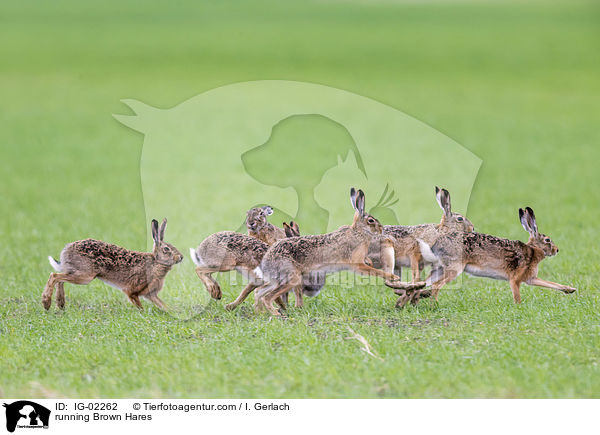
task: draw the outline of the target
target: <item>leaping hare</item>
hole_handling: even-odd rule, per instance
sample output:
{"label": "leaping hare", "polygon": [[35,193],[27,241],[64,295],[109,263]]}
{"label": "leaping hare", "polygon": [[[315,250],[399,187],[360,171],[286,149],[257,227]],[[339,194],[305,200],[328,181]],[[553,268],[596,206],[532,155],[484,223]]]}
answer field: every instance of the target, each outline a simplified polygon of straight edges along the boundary
{"label": "leaping hare", "polygon": [[138,297],[142,296],[148,299],[161,309],[165,309],[165,305],[158,295],[163,286],[165,277],[172,267],[183,260],[182,254],[171,244],[164,242],[164,234],[167,223],[165,218],[159,227],[157,220],[152,220],[151,228],[154,245],[152,252],[138,252],[125,249],[116,245],[93,239],[89,239],[73,242],[65,246],[60,255],[60,262],[48,256],[50,263],[56,272],[51,273],[42,296],[42,304],[46,310],[50,309],[53,290],[57,287],[56,300],[58,308],[64,308],[65,303],[64,282],[84,285],[97,278],[110,285],[122,290],[136,307],[143,309]]}
{"label": "leaping hare", "polygon": [[383,226],[383,236],[392,239],[395,259],[392,264],[382,260],[379,251],[380,247],[378,241],[373,242],[369,249],[369,255],[375,266],[391,273],[395,273],[401,277],[401,267],[410,267],[412,272],[412,283],[417,282],[420,278],[420,274],[424,264],[423,258],[420,251],[418,240],[422,240],[430,246],[440,237],[453,231],[464,232],[472,232],[474,228],[472,223],[462,215],[452,212],[450,194],[446,189],[441,189],[436,186],[436,199],[443,213],[439,224],[424,224],[413,226],[387,225]]}
{"label": "leaping hare", "polygon": [[535,215],[531,208],[519,209],[519,216],[522,226],[530,234],[527,244],[517,240],[509,240],[482,233],[451,233],[439,239],[431,246],[421,242],[423,256],[430,261],[438,263],[441,267],[442,277],[433,281],[431,285],[431,293],[436,299],[440,288],[457,277],[463,271],[471,275],[509,281],[515,303],[521,303],[520,286],[523,282],[530,285],[555,289],[568,293],[576,292],[576,288],[544,280],[537,277],[538,265],[545,257],[557,255],[559,249],[547,235],[538,232]]}
{"label": "leaping hare", "polygon": [[[388,286],[401,289],[422,288],[425,283],[414,285],[400,282],[400,277],[365,264],[370,243],[382,233],[382,226],[378,220],[365,212],[365,197],[363,191],[352,188],[350,192],[351,204],[355,211],[352,225],[342,227],[336,231],[321,235],[309,235],[280,240],[271,246],[263,258],[260,266],[254,273],[262,273],[266,283],[257,290],[255,307],[258,311],[263,306],[273,315],[280,315],[273,304],[278,298],[292,289],[302,284],[303,276],[318,271],[325,273],[348,269],[363,274],[370,274],[384,278]],[[393,256],[391,245],[386,245],[381,250],[383,256]]]}

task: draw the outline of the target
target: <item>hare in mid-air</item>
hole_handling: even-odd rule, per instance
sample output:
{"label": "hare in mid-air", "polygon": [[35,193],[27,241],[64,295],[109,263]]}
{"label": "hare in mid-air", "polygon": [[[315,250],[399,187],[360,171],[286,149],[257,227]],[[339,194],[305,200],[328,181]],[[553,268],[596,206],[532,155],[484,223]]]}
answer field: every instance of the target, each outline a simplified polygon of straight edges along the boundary
{"label": "hare in mid-air", "polygon": [[[387,286],[401,289],[422,288],[425,283],[418,285],[400,282],[400,278],[391,273],[376,269],[366,264],[369,246],[382,232],[382,226],[378,220],[365,212],[365,197],[363,191],[352,188],[350,192],[351,204],[355,211],[353,222],[350,226],[344,226],[333,232],[321,235],[311,235],[282,239],[271,246],[263,258],[259,268],[254,272],[263,275],[265,282],[257,291],[255,307],[258,311],[263,306],[273,315],[280,315],[273,304],[279,297],[302,284],[303,276],[319,271],[326,273],[343,270],[352,270],[359,273],[373,275],[384,278]],[[393,248],[386,244],[380,251],[383,256],[393,256]]]}
{"label": "hare in mid-air", "polygon": [[539,233],[534,212],[529,206],[524,209],[519,209],[519,218],[523,227],[529,234],[529,239],[527,243],[516,240],[505,239],[482,233],[450,233],[440,238],[432,245],[421,242],[422,255],[429,261],[438,265],[440,272],[435,279],[432,275],[431,290],[432,296],[436,298],[441,287],[454,279],[463,272],[476,276],[509,281],[515,303],[520,303],[520,284],[525,283],[531,285],[555,289],[567,293],[575,292],[577,288],[548,281],[538,278],[538,265],[546,257],[557,255],[559,249],[546,234]]}
{"label": "hare in mid-air", "polygon": [[97,278],[112,286],[121,289],[136,307],[143,309],[138,297],[142,296],[148,299],[161,309],[165,309],[165,305],[158,295],[163,286],[165,277],[172,267],[183,260],[182,254],[171,244],[164,242],[164,235],[167,222],[165,218],[159,228],[158,221],[153,220],[151,227],[154,244],[152,252],[139,252],[128,250],[116,245],[93,239],[89,239],[68,243],[61,252],[59,262],[50,256],[49,261],[56,272],[51,273],[42,296],[42,304],[46,310],[50,309],[53,290],[57,287],[56,301],[59,308],[64,308],[65,303],[64,282],[84,285]]}

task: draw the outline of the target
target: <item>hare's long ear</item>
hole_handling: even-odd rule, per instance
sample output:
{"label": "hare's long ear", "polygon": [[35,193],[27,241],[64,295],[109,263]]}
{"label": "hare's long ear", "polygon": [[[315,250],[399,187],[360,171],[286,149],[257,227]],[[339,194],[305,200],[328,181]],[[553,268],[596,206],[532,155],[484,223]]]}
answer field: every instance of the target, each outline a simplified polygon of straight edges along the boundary
{"label": "hare's long ear", "polygon": [[293,237],[293,231],[290,227],[286,222],[283,222],[283,226],[286,237]]}
{"label": "hare's long ear", "polygon": [[450,196],[449,192],[445,189],[441,189],[436,186],[436,198],[438,203],[440,207],[444,212],[447,217],[451,216],[451,203]]}
{"label": "hare's long ear", "polygon": [[531,235],[535,235],[535,231],[533,227],[530,224],[530,220],[528,216],[529,214],[526,208],[525,210],[519,207],[519,215],[520,221],[524,229]]}
{"label": "hare's long ear", "polygon": [[154,219],[153,219],[151,223],[152,236],[153,240],[156,245],[159,245],[159,232],[158,221]]}
{"label": "hare's long ear", "polygon": [[358,193],[356,197],[356,209],[360,214],[361,216],[365,216],[365,196],[363,191],[359,189]]}
{"label": "hare's long ear", "polygon": [[164,235],[167,223],[167,219],[165,218],[164,218],[160,226],[159,233],[159,241],[162,242],[164,241]]}
{"label": "hare's long ear", "polygon": [[293,221],[291,221],[290,224],[290,226],[295,233],[296,236],[300,236],[300,232],[299,227],[297,223]]}
{"label": "hare's long ear", "polygon": [[350,190],[350,194],[351,204],[354,210],[355,209],[356,211],[356,197],[357,193],[354,187],[353,186]]}
{"label": "hare's long ear", "polygon": [[527,221],[530,227],[533,231],[536,236],[538,234],[538,230],[535,215],[533,209],[527,206],[525,210],[526,212]]}
{"label": "hare's long ear", "polygon": [[271,206],[263,206],[262,209],[265,213],[268,216],[273,214],[273,210]]}

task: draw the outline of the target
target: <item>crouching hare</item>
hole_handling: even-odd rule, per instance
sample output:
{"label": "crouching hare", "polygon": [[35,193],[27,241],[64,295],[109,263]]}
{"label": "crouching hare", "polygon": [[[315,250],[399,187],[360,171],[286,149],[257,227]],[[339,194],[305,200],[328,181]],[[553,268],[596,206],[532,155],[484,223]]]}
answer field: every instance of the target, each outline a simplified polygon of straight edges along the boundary
{"label": "crouching hare", "polygon": [[559,249],[548,236],[538,232],[534,211],[529,206],[525,209],[519,209],[519,216],[522,226],[530,234],[527,244],[517,240],[509,240],[482,233],[453,233],[437,240],[431,247],[425,243],[421,243],[422,252],[424,257],[438,264],[441,272],[432,274],[431,293],[436,299],[440,288],[460,275],[463,271],[471,275],[509,281],[515,303],[521,303],[520,288],[521,283],[560,290],[565,293],[575,292],[576,288],[544,280],[537,277],[539,263],[546,257],[553,256],[558,253]]}
{"label": "crouching hare", "polygon": [[56,271],[51,273],[42,296],[42,304],[46,310],[50,309],[53,290],[57,287],[56,302],[58,307],[63,309],[65,304],[64,283],[86,285],[96,278],[123,291],[137,308],[143,309],[138,297],[143,296],[160,308],[165,310],[165,304],[158,296],[158,292],[162,289],[165,277],[172,267],[183,260],[182,254],[171,244],[164,242],[164,236],[167,220],[163,219],[160,229],[157,220],[152,220],[151,230],[154,243],[153,252],[138,252],[125,249],[116,245],[93,239],[89,239],[73,242],[65,246],[60,255],[60,261],[56,261],[52,256],[48,257],[51,265]]}
{"label": "crouching hare", "polygon": [[[256,273],[262,273],[265,283],[257,291],[255,306],[257,312],[263,306],[273,315],[277,316],[280,312],[272,305],[278,298],[292,289],[302,284],[303,277],[319,271],[324,273],[345,270],[352,270],[358,273],[373,275],[384,278],[387,285],[393,288],[422,288],[425,283],[419,286],[401,282],[399,277],[391,273],[376,269],[366,264],[369,246],[374,239],[382,234],[382,226],[378,220],[365,212],[365,197],[363,191],[352,188],[350,193],[351,203],[355,211],[352,225],[342,227],[336,231],[321,235],[309,235],[280,240],[271,246],[263,258],[260,267],[256,269]],[[389,245],[381,249],[384,255],[393,256],[393,248]]]}

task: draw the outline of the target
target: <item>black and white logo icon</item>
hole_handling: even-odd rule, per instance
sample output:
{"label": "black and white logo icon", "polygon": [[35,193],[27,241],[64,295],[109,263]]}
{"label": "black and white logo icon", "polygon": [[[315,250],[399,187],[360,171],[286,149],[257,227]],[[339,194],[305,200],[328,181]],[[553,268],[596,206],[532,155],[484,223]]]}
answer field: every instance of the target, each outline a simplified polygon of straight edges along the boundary
{"label": "black and white logo icon", "polygon": [[16,428],[23,429],[48,428],[51,411],[43,406],[31,401],[22,400],[7,404],[2,404],[6,409],[6,428],[10,433],[14,432]]}

